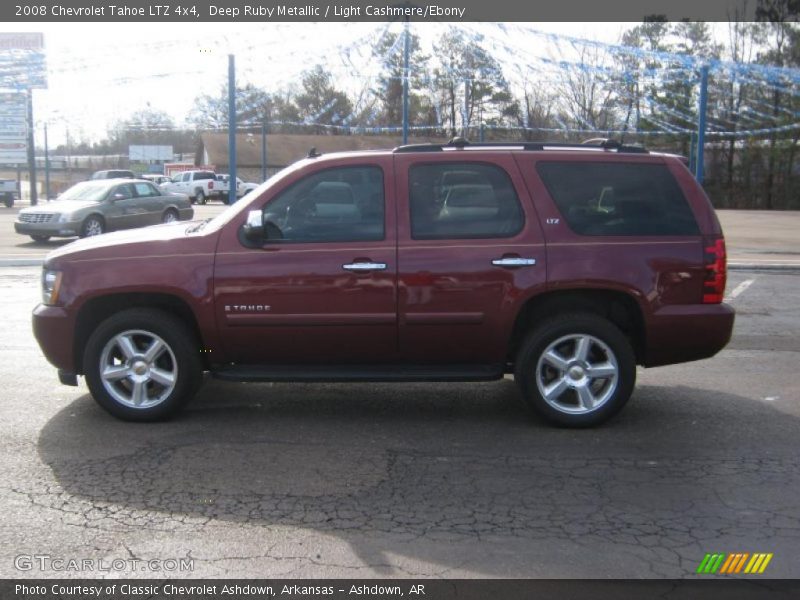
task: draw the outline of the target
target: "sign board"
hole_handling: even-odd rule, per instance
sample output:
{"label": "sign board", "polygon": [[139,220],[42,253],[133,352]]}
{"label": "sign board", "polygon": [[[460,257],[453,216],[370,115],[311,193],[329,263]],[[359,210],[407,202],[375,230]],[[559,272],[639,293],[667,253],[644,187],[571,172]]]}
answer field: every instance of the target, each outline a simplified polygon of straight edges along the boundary
{"label": "sign board", "polygon": [[173,159],[174,155],[173,150],[173,146],[169,145],[129,145],[129,160],[141,162],[154,161],[168,161]]}
{"label": "sign board", "polygon": [[202,165],[198,166],[191,163],[166,163],[164,166],[164,174],[168,176],[172,176],[180,172],[191,170],[202,170],[215,171],[215,165]]}
{"label": "sign board", "polygon": [[0,88],[21,89],[43,89],[47,87],[46,68],[43,33],[0,33]]}
{"label": "sign board", "polygon": [[23,164],[27,162],[27,98],[25,93],[0,93],[0,164],[6,165],[11,164]]}

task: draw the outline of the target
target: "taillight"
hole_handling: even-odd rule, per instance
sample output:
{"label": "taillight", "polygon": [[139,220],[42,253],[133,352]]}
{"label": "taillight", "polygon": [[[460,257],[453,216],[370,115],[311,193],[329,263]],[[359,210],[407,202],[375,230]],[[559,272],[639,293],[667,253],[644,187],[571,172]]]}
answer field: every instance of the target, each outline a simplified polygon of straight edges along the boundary
{"label": "taillight", "polygon": [[725,242],[723,237],[706,237],[704,240],[704,265],[706,270],[703,285],[703,303],[710,304],[718,304],[722,302],[726,284],[727,272],[726,267],[727,263]]}
{"label": "taillight", "polygon": [[214,188],[214,186],[213,181],[209,181],[209,190],[213,190]]}

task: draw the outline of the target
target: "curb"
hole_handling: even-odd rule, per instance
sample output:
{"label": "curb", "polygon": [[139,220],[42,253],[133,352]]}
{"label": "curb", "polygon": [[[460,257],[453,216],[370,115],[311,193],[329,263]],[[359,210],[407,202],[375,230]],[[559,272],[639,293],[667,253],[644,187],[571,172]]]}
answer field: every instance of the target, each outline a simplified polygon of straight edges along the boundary
{"label": "curb", "polygon": [[41,266],[44,262],[44,258],[30,257],[32,258],[0,258],[0,267],[11,267],[34,266]]}

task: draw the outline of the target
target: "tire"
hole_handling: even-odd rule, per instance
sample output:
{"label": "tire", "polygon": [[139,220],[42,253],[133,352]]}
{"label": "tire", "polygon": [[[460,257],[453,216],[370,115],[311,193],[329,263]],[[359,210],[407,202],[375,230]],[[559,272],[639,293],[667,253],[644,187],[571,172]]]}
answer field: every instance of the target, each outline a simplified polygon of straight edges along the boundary
{"label": "tire", "polygon": [[49,240],[51,236],[47,235],[30,235],[30,236],[34,242],[40,243],[44,243],[48,241]]}
{"label": "tire", "polygon": [[161,223],[171,223],[179,220],[179,215],[174,209],[170,208],[165,211],[162,216]]}
{"label": "tire", "polygon": [[[134,308],[116,314],[103,321],[90,336],[84,351],[83,364],[87,384],[95,401],[113,416],[126,421],[150,422],[167,419],[175,414],[196,394],[202,380],[202,364],[196,339],[183,321],[165,312],[156,309]],[[148,351],[156,351],[155,356],[148,356]]]}
{"label": "tire", "polygon": [[11,194],[6,194],[3,198],[3,202],[6,208],[11,208],[14,206],[15,200],[14,196]]}
{"label": "tire", "polygon": [[515,377],[525,401],[533,411],[551,423],[566,427],[590,427],[600,424],[618,413],[628,401],[635,386],[636,374],[636,360],[630,341],[613,323],[599,316],[588,313],[569,313],[559,315],[535,328],[523,341],[516,358]]}
{"label": "tire", "polygon": [[197,204],[201,205],[205,205],[207,201],[206,195],[202,189],[199,189],[195,191],[195,196]]}
{"label": "tire", "polygon": [[79,234],[81,238],[91,237],[102,234],[106,231],[104,220],[99,215],[91,215],[85,219],[81,226]]}

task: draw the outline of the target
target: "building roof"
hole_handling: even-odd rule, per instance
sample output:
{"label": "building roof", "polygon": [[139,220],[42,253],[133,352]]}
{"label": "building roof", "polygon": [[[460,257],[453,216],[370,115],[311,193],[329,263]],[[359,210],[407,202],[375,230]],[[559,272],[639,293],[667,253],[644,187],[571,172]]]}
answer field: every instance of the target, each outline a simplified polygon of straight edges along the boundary
{"label": "building roof", "polygon": [[[399,136],[353,135],[267,134],[267,162],[269,168],[283,168],[307,156],[309,151],[313,146],[320,153],[382,149],[391,149],[401,144],[403,139]],[[251,134],[241,133],[236,135],[237,167],[244,168],[261,166],[261,138],[259,133]],[[228,165],[228,133],[202,133],[201,139],[208,163],[219,167]],[[425,137],[410,137],[407,143],[445,142],[441,138]],[[204,153],[199,151],[198,156],[202,159]]]}

